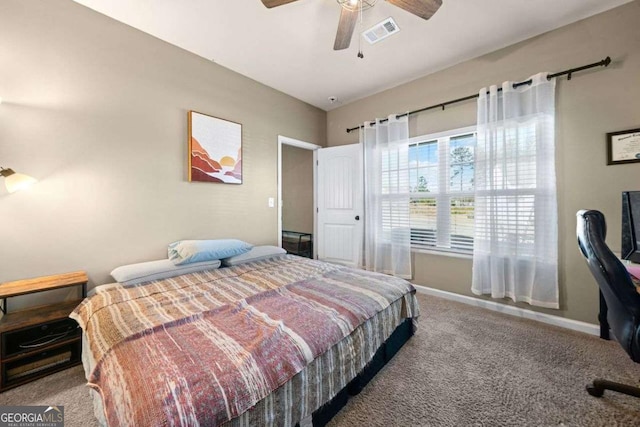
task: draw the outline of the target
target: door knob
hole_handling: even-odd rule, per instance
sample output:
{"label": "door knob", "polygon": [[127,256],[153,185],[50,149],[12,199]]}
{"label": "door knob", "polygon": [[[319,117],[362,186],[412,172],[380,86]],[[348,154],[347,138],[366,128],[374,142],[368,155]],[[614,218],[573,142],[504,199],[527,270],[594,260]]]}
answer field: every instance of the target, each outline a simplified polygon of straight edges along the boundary
{"label": "door knob", "polygon": [[356,217],[355,215],[355,220],[357,220],[357,222],[360,218],[360,217],[358,214]]}

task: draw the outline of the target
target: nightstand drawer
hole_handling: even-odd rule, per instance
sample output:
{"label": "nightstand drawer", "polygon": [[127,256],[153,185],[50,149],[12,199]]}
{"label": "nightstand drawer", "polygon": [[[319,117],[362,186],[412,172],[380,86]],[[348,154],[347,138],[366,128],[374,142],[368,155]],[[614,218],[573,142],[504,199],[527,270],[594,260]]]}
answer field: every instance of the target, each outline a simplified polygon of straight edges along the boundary
{"label": "nightstand drawer", "polygon": [[81,331],[74,319],[66,318],[45,323],[2,334],[1,355],[3,359],[11,357],[23,353],[35,351],[46,346],[81,335]]}

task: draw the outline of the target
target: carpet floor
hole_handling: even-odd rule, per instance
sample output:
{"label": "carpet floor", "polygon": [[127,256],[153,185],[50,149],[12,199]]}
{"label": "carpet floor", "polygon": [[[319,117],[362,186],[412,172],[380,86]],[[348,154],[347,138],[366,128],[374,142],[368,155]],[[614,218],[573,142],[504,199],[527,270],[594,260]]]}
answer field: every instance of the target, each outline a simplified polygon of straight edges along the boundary
{"label": "carpet floor", "polygon": [[[347,405],[330,423],[329,427],[369,426],[640,426],[640,400],[609,391],[600,399],[589,396],[583,387],[594,378],[599,377],[637,385],[640,378],[640,364],[633,363],[617,343],[599,338],[434,297],[418,294],[422,315],[417,333],[358,396],[352,397]],[[0,405],[65,405],[65,426],[97,426],[81,367],[76,367],[0,394]]]}

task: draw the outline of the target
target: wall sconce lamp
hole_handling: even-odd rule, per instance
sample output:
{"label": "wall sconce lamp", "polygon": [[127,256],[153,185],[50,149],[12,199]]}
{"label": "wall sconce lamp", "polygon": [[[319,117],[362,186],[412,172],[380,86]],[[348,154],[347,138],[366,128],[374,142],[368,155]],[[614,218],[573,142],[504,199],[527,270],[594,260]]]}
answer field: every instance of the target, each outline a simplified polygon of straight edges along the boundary
{"label": "wall sconce lamp", "polygon": [[7,169],[0,167],[0,175],[5,178],[5,185],[9,193],[13,193],[20,190],[25,189],[38,181],[34,178],[24,174],[14,172],[12,169],[8,168]]}

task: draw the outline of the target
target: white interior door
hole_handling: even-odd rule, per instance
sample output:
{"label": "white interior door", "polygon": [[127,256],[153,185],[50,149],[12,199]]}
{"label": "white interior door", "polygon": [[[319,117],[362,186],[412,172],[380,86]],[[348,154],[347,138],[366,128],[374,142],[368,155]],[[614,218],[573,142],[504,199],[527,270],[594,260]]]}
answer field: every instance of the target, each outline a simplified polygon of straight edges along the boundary
{"label": "white interior door", "polygon": [[317,204],[318,209],[317,218],[317,238],[318,258],[326,261],[339,263],[354,267],[362,266],[361,255],[363,243],[363,186],[362,153],[360,144],[349,145],[327,148],[317,150],[318,167]]}

